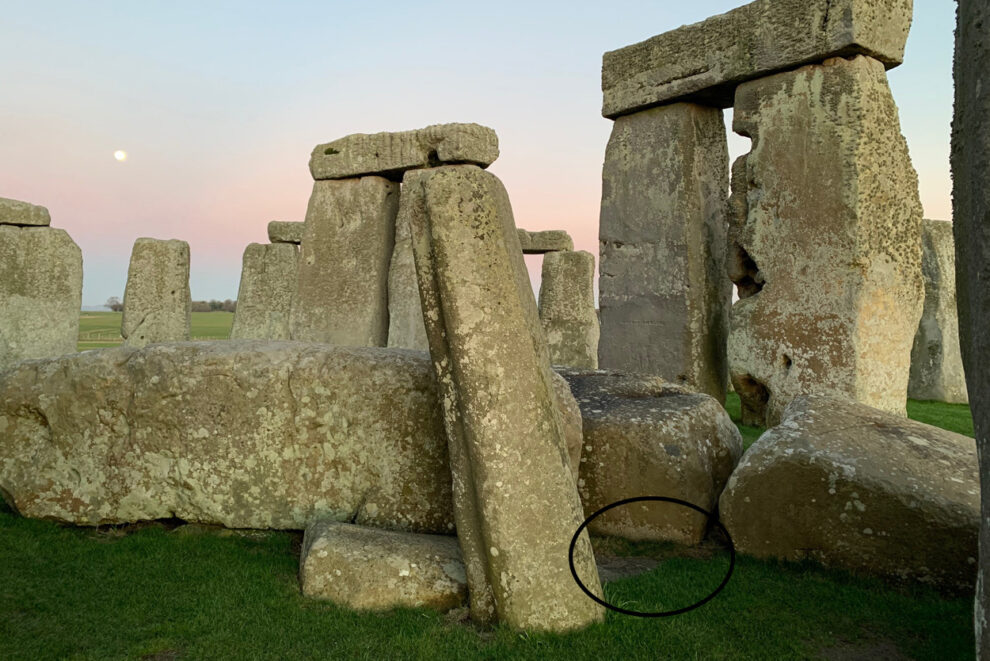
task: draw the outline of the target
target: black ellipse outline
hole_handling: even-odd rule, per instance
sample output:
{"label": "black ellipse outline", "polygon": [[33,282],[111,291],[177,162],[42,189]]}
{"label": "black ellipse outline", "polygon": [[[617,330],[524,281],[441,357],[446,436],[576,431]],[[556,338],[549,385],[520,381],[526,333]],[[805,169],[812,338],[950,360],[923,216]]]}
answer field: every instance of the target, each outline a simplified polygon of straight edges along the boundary
{"label": "black ellipse outline", "polygon": [[[709,512],[691,503],[677,498],[658,496],[640,496],[617,501],[601,508],[585,519],[575,532],[570,542],[568,559],[571,573],[575,581],[585,594],[593,600],[606,608],[625,615],[648,618],[668,617],[682,614],[703,606],[714,598],[726,585],[733,574],[735,562],[735,550],[733,541],[727,530],[721,522]],[[574,563],[574,551],[578,538],[592,520],[611,509],[637,502],[668,502],[684,506],[702,513],[720,529],[728,541],[730,554],[730,564],[727,574],[719,586],[711,593],[703,599],[691,605],[671,611],[649,612],[634,611],[615,606],[599,598],[588,589],[579,578]]]}

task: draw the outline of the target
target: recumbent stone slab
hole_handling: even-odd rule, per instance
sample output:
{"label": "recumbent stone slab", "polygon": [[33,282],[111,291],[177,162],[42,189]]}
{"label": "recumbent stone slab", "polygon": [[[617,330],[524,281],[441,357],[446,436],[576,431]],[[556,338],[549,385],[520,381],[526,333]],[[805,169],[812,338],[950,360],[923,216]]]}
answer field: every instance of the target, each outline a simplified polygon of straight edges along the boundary
{"label": "recumbent stone slab", "polygon": [[190,336],[191,300],[189,285],[190,259],[189,245],[186,241],[139,238],[135,243],[132,251],[124,297],[124,307],[121,325],[121,334],[128,346],[141,347],[151,343],[188,340]]}
{"label": "recumbent stone slab", "polygon": [[295,294],[298,272],[299,250],[296,246],[288,243],[259,244],[253,243],[248,245],[244,252],[241,277],[234,319],[230,339],[261,339],[284,340],[290,339],[290,316],[292,299]]}
{"label": "recumbent stone slab", "polygon": [[50,215],[47,208],[21,201],[5,198],[0,198],[0,225],[33,226],[41,227],[50,225]]}
{"label": "recumbent stone slab", "polygon": [[267,227],[269,241],[272,243],[288,243],[297,245],[301,243],[305,232],[305,222],[281,221],[271,221]]}
{"label": "recumbent stone slab", "polygon": [[548,344],[551,364],[556,365],[597,369],[600,328],[595,306],[593,286],[595,271],[595,260],[592,254],[583,251],[573,252],[553,252],[546,254],[543,260],[541,284],[539,298],[539,315]]}
{"label": "recumbent stone slab", "polygon": [[572,238],[566,231],[560,230],[529,231],[519,228],[517,231],[523,254],[542,254],[559,251],[572,251],[574,247]]}

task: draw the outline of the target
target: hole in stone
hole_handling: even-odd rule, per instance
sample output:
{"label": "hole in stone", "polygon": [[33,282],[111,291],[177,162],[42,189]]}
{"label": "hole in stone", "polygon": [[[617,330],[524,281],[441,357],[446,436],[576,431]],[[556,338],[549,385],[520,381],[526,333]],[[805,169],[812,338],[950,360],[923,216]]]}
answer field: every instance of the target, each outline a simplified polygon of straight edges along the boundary
{"label": "hole in stone", "polygon": [[442,163],[438,156],[436,149],[431,149],[428,153],[427,159],[429,167],[439,167]]}
{"label": "hole in stone", "polygon": [[783,367],[789,371],[792,366],[793,362],[791,358],[787,354],[783,354],[782,359]]}
{"label": "hole in stone", "polygon": [[340,153],[340,151],[332,147],[329,147],[325,149],[325,155],[335,155]]}
{"label": "hole in stone", "polygon": [[762,427],[765,421],[767,405],[769,401],[770,393],[765,384],[747,374],[733,378],[733,384],[740,397],[742,424]]}
{"label": "hole in stone", "polygon": [[735,244],[734,257],[730,275],[737,288],[740,300],[758,294],[763,288],[765,283],[757,265],[745,249]]}

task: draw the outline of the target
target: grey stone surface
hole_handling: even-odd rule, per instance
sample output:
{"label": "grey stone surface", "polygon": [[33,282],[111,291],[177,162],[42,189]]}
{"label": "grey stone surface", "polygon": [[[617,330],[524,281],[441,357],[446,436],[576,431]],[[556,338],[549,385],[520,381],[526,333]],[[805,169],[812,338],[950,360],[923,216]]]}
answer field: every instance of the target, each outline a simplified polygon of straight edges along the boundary
{"label": "grey stone surface", "polygon": [[267,227],[269,241],[272,243],[280,243],[301,244],[305,230],[305,222],[281,221],[271,221]]}
{"label": "grey stone surface", "polygon": [[729,275],[737,285],[741,299],[733,305],[728,350],[734,388],[743,402],[743,422],[766,427],[776,425],[787,403],[797,394],[826,393],[849,397],[876,408],[904,415],[911,348],[921,315],[924,297],[921,269],[921,208],[917,181],[882,63],[859,55],[851,60],[839,58],[744,84],[737,89],[733,129],[753,139],[753,150],[734,164],[730,205],[730,240]]}
{"label": "grey stone surface", "polygon": [[566,231],[560,230],[529,231],[519,228],[517,231],[523,254],[544,254],[559,251],[572,251],[574,248],[572,239]]}
{"label": "grey stone surface", "polygon": [[290,317],[290,330],[293,339],[349,346],[386,346],[388,336],[388,276],[395,235],[395,221],[399,200],[399,184],[380,177],[363,177],[359,179],[315,181],[308,208],[296,290]]}
{"label": "grey stone surface", "polygon": [[[659,495],[681,499],[713,512],[720,494],[742,453],[742,438],[729,416],[714,398],[666,382],[658,377],[609,371],[557,370],[567,380],[581,410],[584,438],[579,487],[586,516],[612,503],[635,496]],[[589,527],[592,533],[636,540],[673,541],[688,544],[701,543],[708,526],[707,517],[681,506],[663,503],[645,503],[619,507],[596,518]]]}
{"label": "grey stone surface", "polygon": [[990,155],[990,39],[990,6],[979,0],[960,0],[958,6],[954,69],[955,89],[955,113],[952,126],[953,228],[955,238],[957,299],[962,352],[980,462],[979,473],[982,486],[979,571],[976,590],[975,610],[976,650],[979,660],[990,659],[990,556],[990,333],[986,332],[990,324],[990,190],[986,180]]}
{"label": "grey stone surface", "polygon": [[810,558],[828,566],[917,581],[971,595],[976,571],[979,495],[976,446],[971,438],[873,409],[850,400],[827,396],[804,396],[794,399],[785,412],[782,424],[766,432],[749,448],[729,480],[720,500],[720,515],[739,553],[796,561]]}
{"label": "grey stone surface", "polygon": [[308,525],[303,541],[300,562],[300,580],[302,592],[307,597],[326,599],[353,609],[381,611],[399,607],[411,608],[424,607],[445,611],[465,605],[467,601],[467,580],[456,537],[384,530],[327,520],[321,520]]}
{"label": "grey stone surface", "polygon": [[603,115],[612,118],[664,103],[687,100],[723,108],[732,106],[735,87],[741,83],[806,64],[819,63],[830,57],[864,54],[875,58],[891,68],[901,63],[912,18],[913,0],[758,0],[726,13],[658,35],[639,43],[605,53],[602,67]]}
{"label": "grey stone surface", "polygon": [[51,221],[49,212],[47,208],[21,201],[5,198],[0,198],[0,225],[33,226],[39,227],[49,226]]}
{"label": "grey stone surface", "polygon": [[726,193],[728,178],[728,155],[722,111],[692,104],[676,104],[619,118],[615,123],[605,156],[600,223],[600,295],[601,339],[599,345],[600,367],[658,375],[669,381],[688,386],[724,401],[727,377],[726,344],[731,286],[725,275]]}
{"label": "grey stone surface", "polygon": [[[479,622],[496,618],[513,629],[561,631],[578,628],[603,618],[603,609],[584,595],[572,578],[567,560],[571,536],[583,519],[580,500],[569,465],[565,431],[556,410],[548,354],[505,188],[497,178],[474,166],[441,167],[406,183],[402,194],[422,195],[424,213],[410,217],[413,247],[431,355],[442,398],[451,459],[455,516],[470,592],[472,617]],[[585,584],[600,595],[600,584],[588,535],[579,537],[574,556],[575,566]]]}
{"label": "grey stone surface", "polygon": [[923,254],[922,265],[925,293],[924,309],[912,349],[908,396],[914,399],[961,403],[968,403],[965,377],[960,349],[955,280],[955,257],[951,222],[926,219],[923,223]]}
{"label": "grey stone surface", "polygon": [[592,254],[583,251],[573,252],[553,252],[546,254],[543,260],[539,304],[539,314],[548,343],[551,364],[594,369],[598,367],[598,346],[600,334],[600,326],[595,309],[594,292],[595,259]]}
{"label": "grey stone surface", "polygon": [[[424,214],[422,195],[404,195],[400,196],[399,212],[396,221],[395,242],[389,268],[388,295],[389,325],[387,346],[425,351],[430,350],[425,328],[416,273],[409,222],[413,214]],[[423,171],[410,171],[403,180],[413,186],[412,181]]]}
{"label": "grey stone surface", "polygon": [[252,243],[246,247],[243,257],[241,277],[234,319],[230,339],[261,339],[284,340],[290,339],[290,319],[291,303],[296,290],[298,273],[299,249],[294,245],[287,243],[262,244]]}
{"label": "grey stone surface", "polygon": [[151,343],[189,340],[190,336],[191,298],[189,286],[190,258],[189,244],[185,241],[138,238],[135,243],[132,251],[124,297],[121,334],[128,346],[141,347]]}
{"label": "grey stone surface", "polygon": [[400,132],[385,132],[373,134],[355,134],[315,147],[310,160],[310,170],[314,180],[341,179],[369,175],[378,175],[399,181],[407,170],[432,167],[444,163],[471,163],[487,168],[499,155],[497,134],[491,129],[477,124],[452,123],[430,126],[422,129]]}
{"label": "grey stone surface", "polygon": [[45,227],[19,227],[0,225],[0,373],[22,360],[52,357],[76,351],[79,329],[83,272],[81,251],[64,230]]}

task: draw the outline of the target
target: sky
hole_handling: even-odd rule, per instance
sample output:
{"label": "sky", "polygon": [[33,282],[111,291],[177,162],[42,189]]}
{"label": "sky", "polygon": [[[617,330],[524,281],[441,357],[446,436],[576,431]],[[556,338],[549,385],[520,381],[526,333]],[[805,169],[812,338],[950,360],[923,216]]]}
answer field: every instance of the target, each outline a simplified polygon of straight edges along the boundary
{"label": "sky", "polygon": [[[502,155],[490,168],[507,186],[519,228],[568,230],[577,248],[598,254],[597,232],[603,157],[612,122],[601,117],[601,54],[744,4],[738,0],[568,2],[338,2],[162,1],[0,2],[0,195],[49,207],[53,226],[66,229],[84,251],[84,306],[123,296],[131,247],[137,237],[186,239],[191,245],[191,287],[193,300],[236,298],[242,252],[249,242],[265,242],[269,220],[303,220],[312,184],[307,162],[313,146],[353,133],[407,130],[443,122],[476,122],[496,129]],[[948,0],[917,0],[904,64],[888,73],[928,218],[951,219],[949,141],[953,94],[951,73],[955,3]],[[730,157],[748,151],[748,140],[731,136]],[[532,275],[538,280],[539,258],[528,258]],[[125,162],[113,158],[116,150],[128,152]]]}

